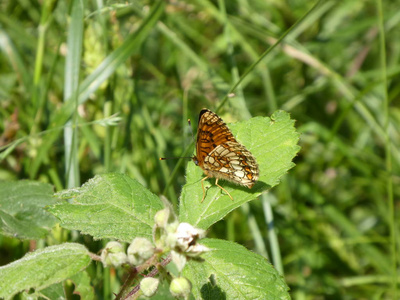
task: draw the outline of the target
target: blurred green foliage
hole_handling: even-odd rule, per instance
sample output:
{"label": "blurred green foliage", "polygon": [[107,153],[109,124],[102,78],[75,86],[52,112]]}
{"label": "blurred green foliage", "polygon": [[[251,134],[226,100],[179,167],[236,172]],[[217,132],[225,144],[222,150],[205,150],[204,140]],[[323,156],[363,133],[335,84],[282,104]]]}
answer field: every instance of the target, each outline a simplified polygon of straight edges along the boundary
{"label": "blurred green foliage", "polygon": [[[4,0],[0,2],[0,94],[0,180],[32,179],[53,184],[58,191],[67,187],[68,175],[74,169],[72,156],[77,161],[81,185],[96,174],[112,171],[128,173],[157,194],[164,193],[176,205],[183,184],[185,164],[175,161],[159,162],[159,156],[180,156],[193,150],[192,139],[187,123],[188,117],[196,124],[198,111],[204,107],[215,110],[240,77],[287,29],[308,12],[304,21],[293,27],[283,42],[271,52],[246,76],[233,97],[229,98],[218,112],[227,123],[255,116],[269,116],[277,109],[287,110],[297,122],[302,149],[295,161],[297,165],[269,195],[272,200],[275,227],[278,234],[285,277],[294,299],[395,299],[394,283],[398,281],[399,242],[400,150],[399,68],[400,44],[400,1],[319,1],[286,1],[210,1],[206,0],[184,1],[44,1]],[[252,201],[249,210],[236,210],[227,218],[214,226],[208,236],[230,239],[254,250],[256,232],[248,220],[254,217],[266,250],[269,246],[266,223],[260,201]],[[6,264],[22,256],[32,244],[0,236],[1,265]],[[37,246],[80,240],[96,253],[102,246],[89,238],[61,232],[57,228],[46,241],[39,241]],[[117,112],[121,120],[116,126],[108,126],[105,120]],[[75,126],[72,137],[67,135],[63,127],[69,118]],[[92,266],[93,281],[101,280],[101,267]],[[67,67],[67,54],[78,66],[78,74]],[[121,281],[114,273],[103,275],[117,286]],[[66,91],[70,80],[79,83],[79,89]],[[168,188],[167,184],[176,165],[178,171]],[[71,149],[65,146],[64,139],[75,141]],[[83,26],[83,37],[71,33],[79,31],[79,25]],[[83,17],[73,13],[73,8],[78,9]],[[97,297],[108,293],[107,286]]]}

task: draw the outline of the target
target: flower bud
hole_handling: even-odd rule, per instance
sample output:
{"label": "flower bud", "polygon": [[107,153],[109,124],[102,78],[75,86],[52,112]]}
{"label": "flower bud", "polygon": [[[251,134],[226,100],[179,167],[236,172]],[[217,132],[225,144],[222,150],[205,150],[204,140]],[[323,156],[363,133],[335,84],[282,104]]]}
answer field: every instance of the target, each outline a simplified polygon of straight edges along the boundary
{"label": "flower bud", "polygon": [[189,295],[192,287],[190,282],[187,278],[183,277],[179,277],[173,279],[170,285],[170,290],[171,294],[175,297],[179,297],[188,298]]}
{"label": "flower bud", "polygon": [[153,240],[155,244],[155,246],[159,249],[164,249],[164,248],[166,245],[166,234],[165,229],[155,226],[153,228]]}
{"label": "flower bud", "polygon": [[148,297],[152,297],[156,292],[159,284],[159,279],[154,278],[150,277],[145,277],[147,278],[142,279],[140,283],[140,288],[144,296]]}
{"label": "flower bud", "polygon": [[170,211],[168,208],[164,208],[156,213],[154,217],[155,225],[158,227],[166,228],[165,227],[167,223],[170,215]]}
{"label": "flower bud", "polygon": [[197,240],[203,238],[205,234],[205,231],[201,229],[196,228],[191,225],[187,223],[180,223],[176,231],[177,246],[180,250],[184,251],[188,250],[189,247],[195,244]]}
{"label": "flower bud", "polygon": [[170,247],[167,241],[167,237],[170,232],[175,232],[178,225],[179,224],[170,204],[169,204],[167,200],[162,198],[166,208],[161,210],[156,213],[154,218],[155,224],[153,228],[153,240],[157,248],[163,249],[166,247]]}
{"label": "flower bud", "polygon": [[101,260],[104,266],[105,267],[112,266],[117,267],[121,265],[122,264],[127,262],[127,257],[125,253],[124,248],[119,242],[113,241],[108,243],[107,243],[106,247],[103,250],[101,254]]}
{"label": "flower bud", "polygon": [[127,252],[128,256],[128,260],[132,265],[137,266],[142,264],[154,254],[154,246],[150,241],[145,238],[138,237],[133,240],[133,241],[128,248]]}

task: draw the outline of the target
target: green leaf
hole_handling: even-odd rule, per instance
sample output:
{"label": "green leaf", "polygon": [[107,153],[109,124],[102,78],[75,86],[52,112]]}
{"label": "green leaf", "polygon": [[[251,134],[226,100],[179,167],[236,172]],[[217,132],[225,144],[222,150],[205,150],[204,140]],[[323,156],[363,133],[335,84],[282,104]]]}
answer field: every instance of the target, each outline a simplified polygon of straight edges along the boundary
{"label": "green leaf", "polygon": [[201,255],[203,260],[191,260],[183,270],[183,275],[191,281],[193,286],[194,299],[262,299],[266,300],[271,299],[290,299],[288,291],[289,289],[283,278],[265,258],[248,250],[244,247],[235,243],[216,239],[204,239],[199,242],[212,250]]}
{"label": "green leaf", "polygon": [[47,205],[54,204],[56,199],[53,196],[53,187],[48,184],[31,181],[20,181],[12,182],[4,181],[0,183],[0,232],[1,234],[22,239],[39,239],[45,237],[51,227],[56,223],[56,219],[50,214],[43,209]]}
{"label": "green leaf", "polygon": [[94,290],[90,283],[90,277],[86,271],[85,272],[81,272],[76,274],[72,277],[69,279],[74,283],[75,287],[74,294],[78,294],[82,300],[83,299],[89,300],[94,299]]}
{"label": "green leaf", "polygon": [[259,164],[260,176],[258,181],[252,189],[236,185],[226,181],[218,182],[234,197],[233,201],[219,187],[215,186],[215,179],[208,179],[204,184],[205,186],[211,186],[206,192],[205,202],[201,202],[203,195],[201,184],[201,180],[204,176],[203,171],[190,162],[187,169],[187,182],[183,188],[180,203],[180,221],[189,223],[200,228],[206,229],[216,222],[222,219],[231,211],[245,203],[256,198],[263,192],[278,184],[280,179],[288,170],[294,166],[292,160],[300,148],[297,144],[299,136],[294,127],[294,120],[290,119],[289,114],[283,111],[277,111],[270,118],[264,117],[256,117],[244,122],[239,122],[234,124],[230,124],[229,127],[239,142],[243,144],[254,156]]}
{"label": "green leaf", "polygon": [[[58,299],[60,300],[67,299],[65,294],[64,287],[62,283],[55,283],[57,284],[53,284],[46,288],[41,290],[39,290],[41,291],[36,293],[38,296],[39,299],[44,299],[42,298],[49,299]],[[30,294],[28,299],[29,299],[33,296],[31,295]],[[39,298],[40,295],[41,298]]]}
{"label": "green leaf", "polygon": [[140,183],[124,174],[110,173],[96,176],[81,187],[67,190],[56,195],[63,198],[73,198],[73,203],[65,202],[49,207],[49,211],[59,218],[63,227],[72,230],[78,230],[85,234],[89,234],[98,239],[109,238],[127,242],[131,242],[136,237],[144,237],[151,238],[154,221],[154,216],[157,211],[163,209],[163,205],[159,198],[143,187]]}
{"label": "green leaf", "polygon": [[52,246],[26,254],[23,258],[0,268],[0,297],[10,297],[22,290],[33,288],[39,290],[58,282],[60,282],[72,276],[87,267],[91,260],[85,247],[79,244],[67,243],[60,245]]}

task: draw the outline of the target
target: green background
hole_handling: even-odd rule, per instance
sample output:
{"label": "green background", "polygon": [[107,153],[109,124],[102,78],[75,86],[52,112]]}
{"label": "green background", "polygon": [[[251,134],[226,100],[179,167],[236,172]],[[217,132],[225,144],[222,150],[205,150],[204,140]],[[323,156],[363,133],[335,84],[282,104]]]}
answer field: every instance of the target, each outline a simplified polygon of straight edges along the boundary
{"label": "green background", "polygon": [[[294,299],[394,299],[399,256],[398,216],[399,212],[400,118],[399,101],[400,1],[278,1],[274,0],[234,1],[48,1],[2,0],[0,6],[0,180],[30,179],[50,183],[57,190],[80,185],[97,174],[113,171],[127,173],[156,194],[164,194],[177,208],[180,189],[184,185],[186,162],[174,160],[160,162],[158,157],[192,155],[192,137],[186,121],[189,117],[196,126],[198,113],[203,106],[218,112],[227,123],[248,119],[253,116],[269,116],[279,108],[289,112],[301,134],[299,144],[302,148],[295,160],[296,165],[267,196],[231,213],[227,218],[214,225],[208,236],[234,241],[262,255],[271,257],[268,228],[261,200],[271,202],[284,275]],[[0,236],[0,265],[4,265],[21,257],[31,248],[71,241],[83,243],[94,253],[104,245],[88,237],[58,230],[36,244]],[[91,266],[95,284],[102,280],[101,268]],[[117,273],[103,275],[111,282],[122,282]],[[280,44],[260,58],[284,33],[288,33]],[[244,74],[243,81],[234,91],[235,97],[225,97]],[[74,126],[65,128],[67,120]]]}

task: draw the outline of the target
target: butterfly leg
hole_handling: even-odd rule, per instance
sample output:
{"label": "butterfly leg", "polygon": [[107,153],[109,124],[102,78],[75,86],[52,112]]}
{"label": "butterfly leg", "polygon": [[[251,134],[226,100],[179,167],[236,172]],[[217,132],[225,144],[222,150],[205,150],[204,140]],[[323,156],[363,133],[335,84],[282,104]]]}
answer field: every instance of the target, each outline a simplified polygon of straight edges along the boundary
{"label": "butterfly leg", "polygon": [[204,180],[205,180],[209,178],[207,175],[206,177],[204,177],[201,181],[203,193],[203,197],[201,201],[202,202],[204,201],[206,194],[204,186],[204,182],[203,184]]}
{"label": "butterfly leg", "polygon": [[216,180],[215,184],[224,191],[225,191],[232,201],[233,201],[233,198],[228,191],[218,184],[218,178],[216,178]]}

